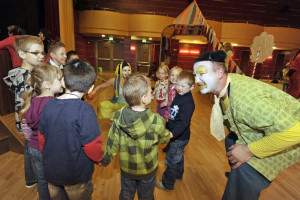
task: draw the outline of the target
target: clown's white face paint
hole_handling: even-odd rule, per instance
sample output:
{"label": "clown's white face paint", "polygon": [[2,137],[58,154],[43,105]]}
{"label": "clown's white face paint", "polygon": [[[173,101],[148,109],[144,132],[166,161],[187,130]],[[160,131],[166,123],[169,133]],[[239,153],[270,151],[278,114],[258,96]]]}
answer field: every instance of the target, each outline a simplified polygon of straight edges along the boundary
{"label": "clown's white face paint", "polygon": [[122,70],[123,77],[125,78],[131,74],[131,71],[129,66],[124,66]]}
{"label": "clown's white face paint", "polygon": [[201,61],[194,64],[194,72],[196,75],[196,82],[200,87],[200,91],[203,95],[204,94],[211,92],[215,94],[217,94],[217,89],[218,83],[217,72],[214,72],[213,69],[212,62],[210,61]]}

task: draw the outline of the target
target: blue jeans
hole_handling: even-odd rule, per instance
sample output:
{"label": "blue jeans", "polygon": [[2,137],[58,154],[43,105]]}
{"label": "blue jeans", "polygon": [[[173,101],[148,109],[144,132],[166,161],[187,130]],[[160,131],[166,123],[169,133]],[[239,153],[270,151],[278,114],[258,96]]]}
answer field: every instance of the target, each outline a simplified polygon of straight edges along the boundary
{"label": "blue jeans", "polygon": [[188,144],[189,140],[175,140],[169,142],[169,149],[166,155],[165,164],[167,165],[167,169],[164,172],[162,178],[162,183],[165,188],[171,190],[173,190],[175,183],[176,179],[182,179],[182,178],[184,171],[184,149],[187,144]]}
{"label": "blue jeans", "polygon": [[156,173],[154,176],[147,180],[134,180],[124,177],[121,172],[121,191],[119,196],[119,200],[133,200],[136,192],[137,190],[138,198],[140,200],[154,200],[154,196],[153,194],[155,186],[156,177]]}
{"label": "blue jeans", "polygon": [[[271,183],[271,182],[262,175],[251,166],[247,163],[243,163],[239,168],[235,169],[231,169],[223,196],[221,200],[254,200],[259,199],[260,193],[263,189],[267,188]],[[234,133],[230,133],[225,139],[225,143],[226,151],[229,152],[229,147],[235,144],[237,139]],[[232,168],[236,164],[229,163]]]}
{"label": "blue jeans", "polygon": [[24,163],[25,179],[26,185],[33,185],[31,184],[36,183],[37,179],[34,172],[30,155],[28,151],[28,142],[29,141],[25,140],[24,145],[25,148],[24,153]]}
{"label": "blue jeans", "polygon": [[93,187],[93,182],[91,178],[90,180],[89,180],[85,182],[72,185],[57,185],[49,183],[48,184],[49,192],[52,200],[90,200],[92,199]]}
{"label": "blue jeans", "polygon": [[35,174],[38,180],[38,187],[39,199],[42,200],[50,200],[50,196],[48,188],[48,182],[45,180],[44,175],[43,167],[42,162],[42,153],[39,151],[33,148],[29,147],[28,150],[29,154],[30,154],[33,167]]}

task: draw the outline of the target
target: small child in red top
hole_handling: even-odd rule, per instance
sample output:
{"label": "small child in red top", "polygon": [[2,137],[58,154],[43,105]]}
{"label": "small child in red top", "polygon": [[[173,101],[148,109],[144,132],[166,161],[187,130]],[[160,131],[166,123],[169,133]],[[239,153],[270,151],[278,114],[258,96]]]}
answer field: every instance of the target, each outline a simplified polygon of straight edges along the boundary
{"label": "small child in red top", "polygon": [[158,80],[155,85],[155,87],[153,93],[153,98],[155,97],[157,101],[157,113],[164,117],[165,112],[167,111],[168,92],[168,75],[169,69],[167,65],[161,65],[158,69],[156,75],[158,79]]}
{"label": "small child in red top", "polygon": [[[177,79],[179,75],[182,70],[182,68],[176,66],[172,68],[169,73],[169,80],[170,84],[168,88],[168,95],[167,110],[165,111],[164,118],[167,123],[169,119],[169,115],[170,107],[177,93],[176,87]],[[167,152],[169,148],[169,143],[163,149],[162,148],[163,152]]]}
{"label": "small child in red top", "polygon": [[168,122],[169,114],[170,107],[177,93],[176,86],[178,76],[182,70],[182,68],[176,66],[172,68],[169,73],[169,81],[170,83],[168,89],[168,97],[167,106],[167,110],[164,115],[164,119]]}

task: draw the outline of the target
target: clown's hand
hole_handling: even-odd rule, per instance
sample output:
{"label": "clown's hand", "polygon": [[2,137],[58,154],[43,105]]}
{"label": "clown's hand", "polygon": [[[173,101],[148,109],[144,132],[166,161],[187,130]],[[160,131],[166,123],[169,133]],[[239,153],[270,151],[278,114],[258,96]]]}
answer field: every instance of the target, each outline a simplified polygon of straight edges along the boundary
{"label": "clown's hand", "polygon": [[247,145],[238,144],[234,144],[236,145],[232,145],[229,149],[231,150],[228,152],[227,151],[227,156],[230,162],[234,164],[235,162],[236,164],[231,168],[236,169],[241,165],[246,162],[250,160],[253,155],[254,157],[254,155],[249,149]]}

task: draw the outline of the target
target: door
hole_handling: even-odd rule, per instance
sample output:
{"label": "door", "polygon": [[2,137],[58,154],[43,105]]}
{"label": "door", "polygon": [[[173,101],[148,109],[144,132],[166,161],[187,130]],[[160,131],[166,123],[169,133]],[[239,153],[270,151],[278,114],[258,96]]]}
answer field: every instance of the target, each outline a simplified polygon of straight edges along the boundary
{"label": "door", "polygon": [[136,71],[139,72],[148,73],[150,65],[151,59],[151,50],[152,46],[151,43],[137,43],[136,46],[136,60],[137,62],[136,67]]}
{"label": "door", "polygon": [[96,63],[97,67],[102,67],[102,70],[108,72],[114,72],[116,68],[116,66],[122,62],[124,57],[124,44],[123,40],[116,41],[100,40],[98,41],[97,42],[97,49],[96,47],[97,53],[96,51],[97,58]]}

